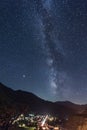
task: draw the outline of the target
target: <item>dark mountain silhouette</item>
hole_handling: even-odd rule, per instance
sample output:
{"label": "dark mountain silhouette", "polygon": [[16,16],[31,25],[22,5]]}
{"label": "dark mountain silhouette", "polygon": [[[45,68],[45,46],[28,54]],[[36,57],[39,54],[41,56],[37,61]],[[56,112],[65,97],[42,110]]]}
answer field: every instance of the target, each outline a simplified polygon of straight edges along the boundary
{"label": "dark mountain silhouette", "polygon": [[72,103],[68,101],[62,102],[54,102],[46,101],[40,98],[32,93],[19,90],[15,91],[10,88],[7,87],[1,83],[0,84],[0,109],[2,109],[2,113],[3,112],[7,110],[3,108],[5,108],[15,110],[15,111],[20,113],[21,112],[32,112],[40,114],[52,114],[58,116],[56,115],[61,116],[63,116],[77,114],[84,112],[85,112],[86,109],[87,111],[87,105],[79,105]]}

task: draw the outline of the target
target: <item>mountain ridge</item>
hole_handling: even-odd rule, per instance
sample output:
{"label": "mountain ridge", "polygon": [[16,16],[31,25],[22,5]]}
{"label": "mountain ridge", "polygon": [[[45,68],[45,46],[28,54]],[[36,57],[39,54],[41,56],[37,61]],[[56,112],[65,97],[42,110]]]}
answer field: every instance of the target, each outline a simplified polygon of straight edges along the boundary
{"label": "mountain ridge", "polygon": [[73,103],[69,101],[61,101],[63,102],[59,101],[55,102],[47,101],[43,99],[42,99],[34,94],[30,92],[28,92],[21,90],[14,90],[8,87],[7,87],[1,83],[0,84],[0,102],[1,106],[3,106],[7,107],[8,105],[8,109],[10,107],[14,108],[20,112],[21,111],[25,111],[25,108],[27,108],[26,112],[30,111],[36,113],[47,113],[57,115],[57,114],[60,115],[66,115],[64,114],[69,115],[76,114],[84,112],[87,108],[87,105],[78,105]]}

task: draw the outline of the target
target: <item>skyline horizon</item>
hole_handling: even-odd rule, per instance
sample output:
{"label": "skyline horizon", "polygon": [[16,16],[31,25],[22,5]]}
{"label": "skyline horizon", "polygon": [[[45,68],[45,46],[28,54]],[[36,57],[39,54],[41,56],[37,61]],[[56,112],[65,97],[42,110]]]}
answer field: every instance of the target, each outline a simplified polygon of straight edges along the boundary
{"label": "skyline horizon", "polygon": [[33,93],[33,92],[21,89],[15,89],[10,87],[12,86],[9,86],[1,82],[0,81],[0,85],[2,85],[9,89],[11,89],[13,91],[20,91],[30,93],[43,100],[46,101],[54,103],[59,102],[64,103],[62,102],[66,103],[64,102],[68,103],[66,102],[71,103],[77,105],[81,105],[82,106],[87,105],[87,103],[79,103],[68,100],[59,100],[53,101],[48,99],[48,100],[39,96],[38,94]]}

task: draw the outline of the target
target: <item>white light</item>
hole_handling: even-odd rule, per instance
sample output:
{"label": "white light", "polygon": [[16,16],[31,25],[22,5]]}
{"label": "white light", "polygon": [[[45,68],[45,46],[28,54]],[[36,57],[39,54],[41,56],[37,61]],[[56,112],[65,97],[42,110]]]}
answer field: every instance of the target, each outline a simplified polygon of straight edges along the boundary
{"label": "white light", "polygon": [[24,74],[21,76],[24,78],[27,76]]}
{"label": "white light", "polygon": [[41,126],[43,126],[45,123],[48,117],[48,114],[42,122]]}
{"label": "white light", "polygon": [[25,127],[25,124],[21,125],[24,127]]}

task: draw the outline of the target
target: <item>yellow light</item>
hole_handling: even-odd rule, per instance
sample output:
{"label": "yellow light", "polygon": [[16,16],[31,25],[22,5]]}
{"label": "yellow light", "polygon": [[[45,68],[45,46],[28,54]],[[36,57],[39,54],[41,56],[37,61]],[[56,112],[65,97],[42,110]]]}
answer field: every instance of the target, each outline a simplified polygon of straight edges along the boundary
{"label": "yellow light", "polygon": [[59,127],[54,127],[54,130],[59,130]]}

